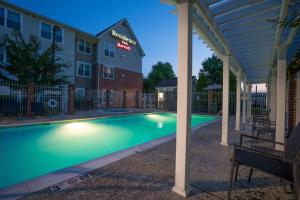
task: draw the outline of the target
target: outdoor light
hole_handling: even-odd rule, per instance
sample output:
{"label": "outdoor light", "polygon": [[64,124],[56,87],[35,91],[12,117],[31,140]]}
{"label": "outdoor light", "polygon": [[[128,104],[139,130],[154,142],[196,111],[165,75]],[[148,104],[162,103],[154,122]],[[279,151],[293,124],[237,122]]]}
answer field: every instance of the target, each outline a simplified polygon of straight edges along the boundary
{"label": "outdoor light", "polygon": [[160,128],[163,128],[163,123],[162,122],[158,122],[158,126],[156,127]]}
{"label": "outdoor light", "polygon": [[162,98],[164,97],[164,93],[162,92],[159,93],[159,98],[163,99]]}
{"label": "outdoor light", "polygon": [[87,133],[95,132],[93,131],[100,129],[97,126],[90,123],[84,122],[72,122],[67,124],[66,124],[62,126],[62,130],[65,134],[70,135],[85,135]]}

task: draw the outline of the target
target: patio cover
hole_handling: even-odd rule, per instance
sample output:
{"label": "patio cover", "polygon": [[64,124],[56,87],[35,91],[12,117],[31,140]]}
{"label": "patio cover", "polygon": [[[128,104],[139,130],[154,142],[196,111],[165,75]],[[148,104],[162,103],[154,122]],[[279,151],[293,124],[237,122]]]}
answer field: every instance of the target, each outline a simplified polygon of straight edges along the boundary
{"label": "patio cover", "polygon": [[[230,55],[230,69],[235,73],[241,68],[242,75],[250,83],[266,83],[271,72],[271,68],[275,65],[277,54],[276,48],[280,45],[284,44],[288,46],[287,53],[287,64],[291,62],[295,54],[297,49],[300,45],[300,31],[296,28],[292,29],[286,28],[275,22],[278,17],[280,22],[286,17],[287,13],[291,13],[292,9],[296,9],[293,5],[293,0],[195,0],[193,3],[193,27],[204,41],[218,56],[225,55]],[[162,2],[174,5],[184,2],[184,0],[161,0]]]}

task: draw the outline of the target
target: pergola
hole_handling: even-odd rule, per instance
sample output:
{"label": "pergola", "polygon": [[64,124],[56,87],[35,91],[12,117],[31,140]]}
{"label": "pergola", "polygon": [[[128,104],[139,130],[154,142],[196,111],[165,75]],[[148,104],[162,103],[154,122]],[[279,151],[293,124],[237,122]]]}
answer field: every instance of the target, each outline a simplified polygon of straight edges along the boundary
{"label": "pergola", "polygon": [[286,87],[286,72],[287,66],[291,61],[300,45],[300,32],[297,27],[293,28],[287,28],[273,21],[277,19],[281,21],[287,17],[292,0],[161,0],[161,2],[176,6],[176,12],[178,16],[178,78],[177,123],[176,158],[175,175],[175,186],[172,190],[183,196],[187,196],[190,192],[189,181],[189,147],[191,127],[191,98],[192,92],[191,88],[192,66],[192,35],[193,31],[197,32],[209,48],[213,50],[215,54],[223,60],[223,95],[222,118],[222,134],[221,145],[228,145],[229,76],[230,69],[237,77],[236,114],[236,129],[240,130],[241,90],[241,82],[243,82],[242,115],[242,122],[246,123],[246,118],[251,116],[251,84],[262,83],[267,83],[269,104],[268,106],[271,110],[271,118],[276,121],[276,132],[275,137],[277,142],[284,142],[285,123]]}

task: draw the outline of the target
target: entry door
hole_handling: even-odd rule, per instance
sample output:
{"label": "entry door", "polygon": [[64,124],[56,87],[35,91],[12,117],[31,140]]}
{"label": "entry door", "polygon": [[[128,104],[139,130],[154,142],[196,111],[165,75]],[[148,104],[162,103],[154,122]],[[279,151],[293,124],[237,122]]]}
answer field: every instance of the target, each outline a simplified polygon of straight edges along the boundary
{"label": "entry door", "polygon": [[136,91],[136,97],[135,95],[136,105],[135,104],[136,108],[139,108],[139,100],[140,96],[139,93],[140,95],[139,91]]}
{"label": "entry door", "polygon": [[123,91],[123,108],[126,108],[127,106],[127,91]]}
{"label": "entry door", "polygon": [[109,107],[110,105],[110,100],[111,96],[110,98],[111,94],[110,96],[110,90],[107,90],[106,93],[106,106]]}

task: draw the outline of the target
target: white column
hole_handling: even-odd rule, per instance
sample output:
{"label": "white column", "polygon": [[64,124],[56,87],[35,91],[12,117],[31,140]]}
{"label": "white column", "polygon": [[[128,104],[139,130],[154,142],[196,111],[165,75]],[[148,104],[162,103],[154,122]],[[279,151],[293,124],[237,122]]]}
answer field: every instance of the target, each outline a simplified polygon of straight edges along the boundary
{"label": "white column", "polygon": [[250,118],[251,116],[251,96],[252,88],[251,84],[248,83],[247,86],[247,118]]}
{"label": "white column", "polygon": [[242,123],[246,123],[246,81],[243,81],[243,85],[242,100]]}
{"label": "white column", "polygon": [[295,126],[296,125],[300,122],[300,70],[297,74],[296,83],[296,122]]}
{"label": "white column", "polygon": [[241,108],[241,104],[240,106],[241,100],[241,72],[239,69],[239,72],[237,74],[237,80],[236,97],[236,113],[235,128],[236,130],[240,130],[240,122]]}
{"label": "white column", "polygon": [[271,108],[270,119],[272,121],[276,121],[276,113],[277,97],[277,69],[275,68],[272,69],[271,86],[271,90],[270,107]]}
{"label": "white column", "polygon": [[161,90],[157,89],[157,109],[160,109],[160,91]]}
{"label": "white column", "polygon": [[[285,116],[286,108],[285,110],[286,86],[286,48],[282,46],[280,46],[278,50],[277,69],[277,95],[276,124],[276,133],[275,137],[277,142],[284,142],[285,130]],[[280,150],[284,150],[282,146],[277,146],[276,148]]]}
{"label": "white column", "polygon": [[177,193],[185,197],[187,197],[191,190],[189,184],[189,156],[191,124],[191,104],[192,82],[192,16],[191,1],[187,1],[184,3],[178,4],[177,8],[178,12],[178,75],[177,118],[176,144],[175,179],[175,185],[172,190]]}
{"label": "white column", "polygon": [[228,145],[228,127],[229,109],[229,56],[223,56],[223,91],[222,110],[222,130],[221,145]]}

